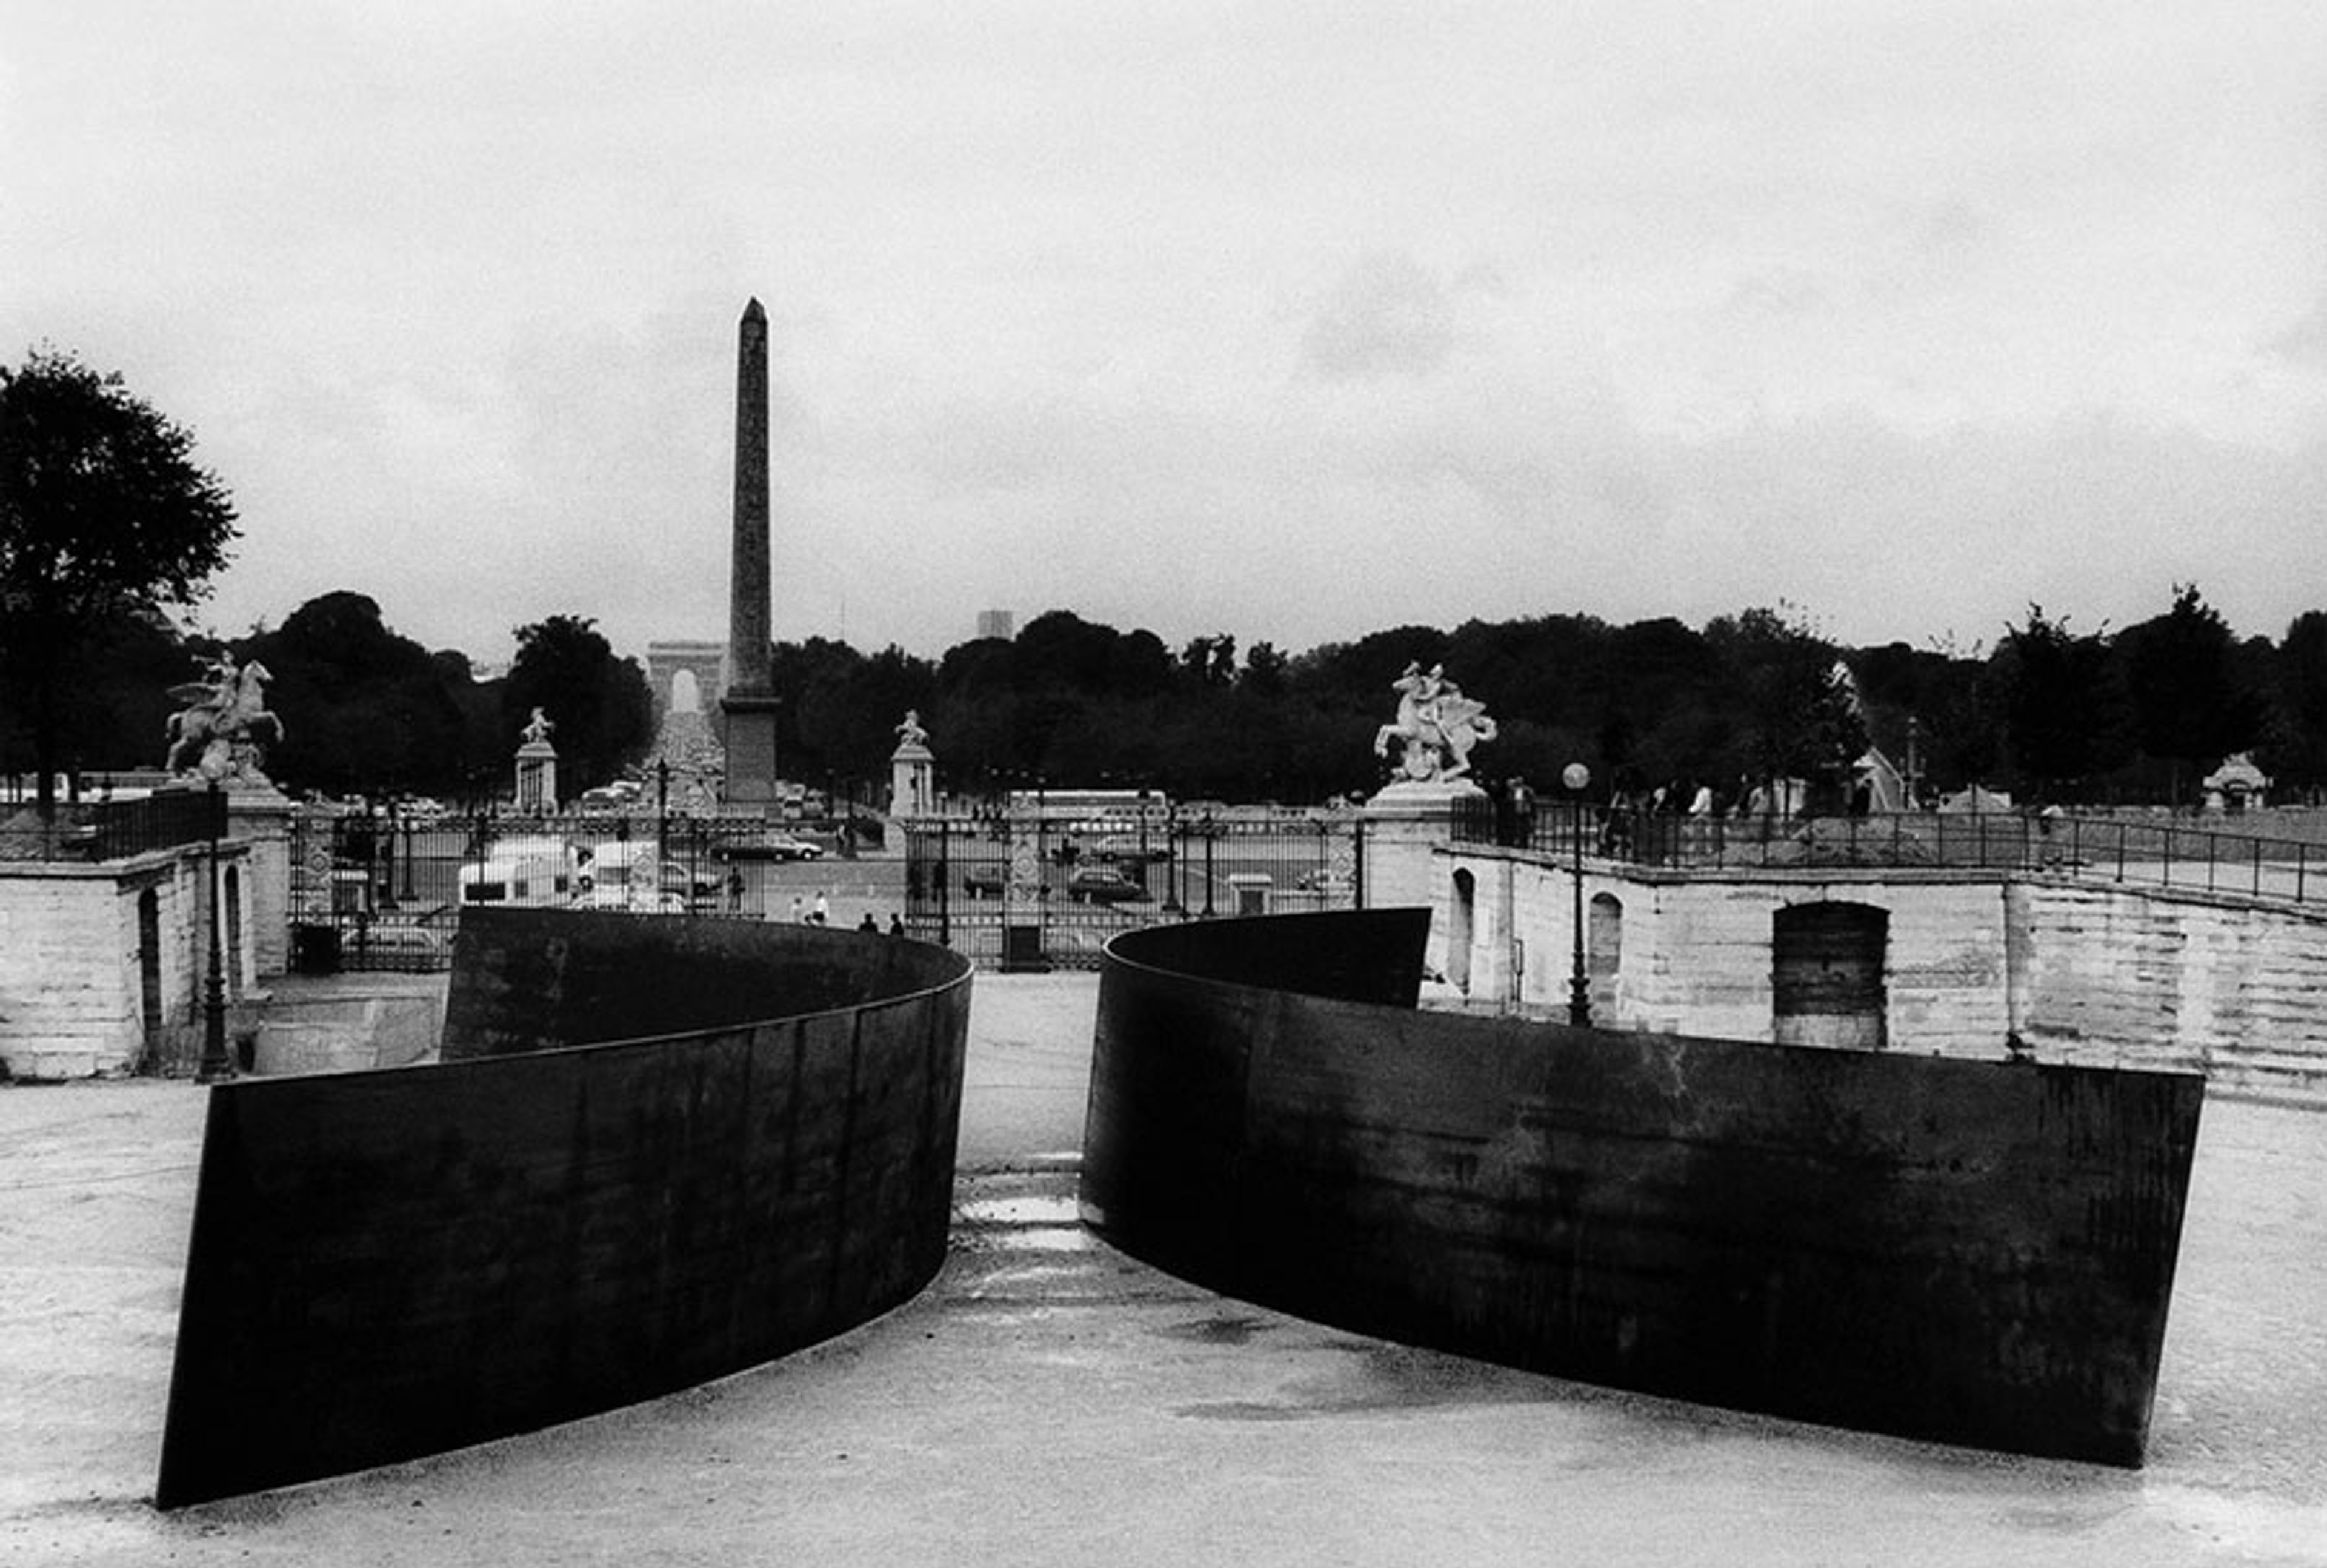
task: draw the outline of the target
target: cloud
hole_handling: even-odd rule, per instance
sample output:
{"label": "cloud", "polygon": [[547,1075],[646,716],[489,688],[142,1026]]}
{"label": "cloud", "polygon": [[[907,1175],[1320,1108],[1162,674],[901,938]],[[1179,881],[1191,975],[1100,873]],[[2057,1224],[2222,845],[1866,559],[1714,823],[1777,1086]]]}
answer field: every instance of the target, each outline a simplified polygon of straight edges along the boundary
{"label": "cloud", "polygon": [[2327,299],[2322,302],[2289,328],[2265,341],[2265,351],[2276,358],[2307,369],[2327,369]]}
{"label": "cloud", "polygon": [[1409,254],[1379,250],[1363,257],[1343,275],[1310,323],[1303,338],[1303,361],[1310,371],[1330,381],[1359,380],[1389,376],[1423,377],[1442,369],[1453,353],[1456,341],[1454,309],[1446,291]]}

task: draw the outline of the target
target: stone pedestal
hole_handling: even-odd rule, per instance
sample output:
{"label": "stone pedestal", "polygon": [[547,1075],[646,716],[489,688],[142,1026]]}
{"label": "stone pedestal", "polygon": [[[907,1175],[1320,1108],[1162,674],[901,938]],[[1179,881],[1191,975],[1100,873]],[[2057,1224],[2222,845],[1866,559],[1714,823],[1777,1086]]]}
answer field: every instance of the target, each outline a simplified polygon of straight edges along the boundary
{"label": "stone pedestal", "polygon": [[521,815],[546,815],[555,813],[558,807],[556,768],[557,753],[549,742],[541,739],[522,743],[516,753],[515,779],[515,809]]}
{"label": "stone pedestal", "polygon": [[762,808],[773,807],[778,801],[777,728],[780,698],[733,692],[721,699],[722,740],[724,755],[724,800],[727,805]]}
{"label": "stone pedestal", "polygon": [[933,755],[925,744],[909,741],[898,746],[892,757],[891,816],[903,820],[928,816],[936,810]]}
{"label": "stone pedestal", "polygon": [[1366,908],[1425,907],[1435,915],[1425,960],[1431,972],[1445,975],[1448,906],[1445,872],[1438,852],[1452,843],[1453,817],[1461,803],[1485,798],[1484,790],[1460,778],[1454,780],[1398,780],[1380,790],[1360,809],[1364,833],[1360,880]]}
{"label": "stone pedestal", "polygon": [[294,804],[269,783],[231,785],[226,791],[229,837],[244,842],[248,849],[244,919],[254,978],[262,980],[287,972],[291,904],[291,826]]}
{"label": "stone pedestal", "polygon": [[1042,838],[1040,813],[1022,811],[1012,814],[1009,828],[1010,854],[1005,890],[1003,972],[1040,972],[1050,968],[1043,952],[1042,929],[1044,922],[1045,870],[1041,853]]}

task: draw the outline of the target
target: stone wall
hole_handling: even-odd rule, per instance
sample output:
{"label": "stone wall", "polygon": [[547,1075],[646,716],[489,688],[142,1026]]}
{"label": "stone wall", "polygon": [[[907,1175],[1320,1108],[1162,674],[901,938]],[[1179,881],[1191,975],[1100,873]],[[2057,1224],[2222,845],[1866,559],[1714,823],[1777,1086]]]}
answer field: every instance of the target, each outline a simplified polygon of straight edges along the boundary
{"label": "stone wall", "polygon": [[[191,1066],[200,1050],[201,990],[207,966],[209,855],[205,846],[195,846],[96,864],[44,862],[0,863],[0,1069],[16,1078],[59,1079]],[[251,872],[242,845],[229,847],[221,863],[237,869],[242,889],[240,973],[227,976],[229,1001],[248,992],[256,972]],[[149,891],[155,896],[158,1028],[148,1040],[139,935],[139,901]]]}
{"label": "stone wall", "polygon": [[[2004,1059],[2016,1049],[2042,1061],[2206,1071],[2215,1087],[2327,1102],[2327,910],[2037,874],[1904,869],[1678,873],[1586,862],[1584,901],[1613,899],[1620,949],[1612,982],[1597,985],[1596,1025],[1766,1041],[1773,1038],[1774,919],[1784,906],[1820,901],[1868,905],[1889,917],[1882,975],[1888,1050],[1974,1059]],[[1462,846],[1437,852],[1436,929],[1470,934],[1468,966],[1452,953],[1425,997],[1435,1005],[1565,1017],[1575,943],[1575,883],[1567,868],[1513,851]],[[1458,900],[1467,885],[1472,904],[1465,919]]]}
{"label": "stone wall", "polygon": [[2156,1065],[2202,1068],[2216,1086],[2294,1098],[2327,1098],[2327,910],[2264,909],[2199,892],[2144,895],[2127,889],[2034,882],[2026,890],[2029,931],[2023,1036],[2040,1057],[2099,1065]]}

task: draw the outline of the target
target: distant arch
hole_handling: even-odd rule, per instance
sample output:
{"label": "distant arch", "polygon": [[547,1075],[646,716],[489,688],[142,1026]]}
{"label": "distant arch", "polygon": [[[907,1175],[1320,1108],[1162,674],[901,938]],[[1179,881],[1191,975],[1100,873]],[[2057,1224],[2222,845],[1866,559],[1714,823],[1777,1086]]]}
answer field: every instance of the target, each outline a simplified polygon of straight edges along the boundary
{"label": "distant arch", "polygon": [[[715,705],[725,690],[726,646],[720,642],[668,640],[649,643],[647,653],[647,671],[659,720],[675,711],[707,711]],[[678,685],[683,675],[692,689],[692,705],[681,702]]]}

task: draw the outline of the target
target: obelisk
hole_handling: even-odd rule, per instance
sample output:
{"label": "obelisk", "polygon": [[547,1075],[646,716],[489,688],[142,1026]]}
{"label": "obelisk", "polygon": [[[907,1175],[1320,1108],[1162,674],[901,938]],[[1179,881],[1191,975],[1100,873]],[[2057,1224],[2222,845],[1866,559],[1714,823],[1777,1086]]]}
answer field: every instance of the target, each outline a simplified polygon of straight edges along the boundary
{"label": "obelisk", "polygon": [[776,739],[777,700],[771,680],[770,486],[766,314],[758,299],[751,299],[739,327],[730,618],[725,689],[721,700],[725,764],[724,798],[730,805],[771,807],[777,801]]}

